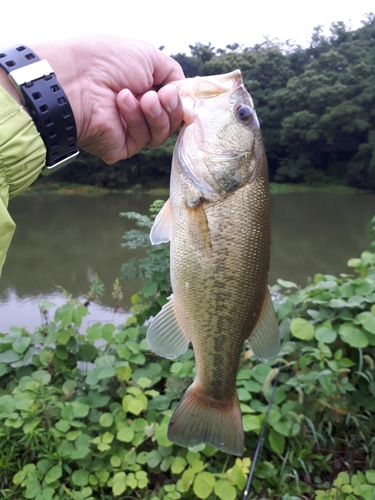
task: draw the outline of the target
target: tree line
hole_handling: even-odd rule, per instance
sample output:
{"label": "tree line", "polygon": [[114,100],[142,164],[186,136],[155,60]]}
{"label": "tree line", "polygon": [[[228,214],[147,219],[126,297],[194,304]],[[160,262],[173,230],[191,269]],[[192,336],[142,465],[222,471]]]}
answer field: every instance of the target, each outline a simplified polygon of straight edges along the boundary
{"label": "tree line", "polygon": [[[308,48],[268,39],[252,47],[244,47],[236,43],[230,44],[223,49],[199,43],[189,46],[191,54],[179,53],[172,56],[181,64],[186,77],[203,76],[229,72],[237,68],[241,70],[246,87],[253,98],[261,125],[269,164],[270,180],[278,182],[338,183],[362,188],[375,189],[375,14],[368,14],[358,29],[352,30],[342,22],[332,23],[328,36],[324,34],[321,26],[314,28]],[[101,160],[83,152],[75,163],[55,176],[55,180],[98,185],[104,187],[121,187],[139,185],[148,187],[168,185],[171,160],[175,138],[169,139],[165,145],[151,150],[142,150],[138,155],[110,166],[105,165]]]}

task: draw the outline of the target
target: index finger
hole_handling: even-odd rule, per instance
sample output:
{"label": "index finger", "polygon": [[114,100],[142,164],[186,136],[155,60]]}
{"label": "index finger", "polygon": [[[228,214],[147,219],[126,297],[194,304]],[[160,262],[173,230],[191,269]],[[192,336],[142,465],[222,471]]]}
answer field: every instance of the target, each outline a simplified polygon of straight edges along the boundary
{"label": "index finger", "polygon": [[154,75],[153,73],[154,80],[154,84],[159,87],[164,84],[179,80],[185,79],[185,76],[181,67],[179,63],[170,57],[163,53],[159,51],[160,57],[159,62],[155,66]]}

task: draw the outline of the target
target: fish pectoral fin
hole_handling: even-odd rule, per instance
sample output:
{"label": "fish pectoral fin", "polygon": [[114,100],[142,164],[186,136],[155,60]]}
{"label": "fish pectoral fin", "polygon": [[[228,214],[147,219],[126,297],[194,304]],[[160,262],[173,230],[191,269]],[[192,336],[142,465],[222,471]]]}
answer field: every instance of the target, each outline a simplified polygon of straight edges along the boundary
{"label": "fish pectoral fin", "polygon": [[172,207],[170,199],[168,199],[161,210],[158,214],[151,229],[150,236],[150,240],[153,245],[169,242],[171,238],[172,224],[173,215],[172,212]]}
{"label": "fish pectoral fin", "polygon": [[268,288],[260,315],[260,316],[255,328],[250,336],[248,340],[251,348],[260,360],[265,361],[274,357],[280,352],[280,341],[279,328],[276,316]]}
{"label": "fish pectoral fin", "polygon": [[176,312],[172,295],[168,302],[155,317],[148,328],[146,338],[148,344],[153,352],[158,355],[166,358],[173,359],[179,356],[185,352],[188,346],[190,340],[181,328]]}
{"label": "fish pectoral fin", "polygon": [[190,207],[187,205],[187,210],[188,230],[190,239],[193,243],[195,251],[200,255],[210,256],[212,247],[211,238],[207,217],[202,202],[200,201]]}

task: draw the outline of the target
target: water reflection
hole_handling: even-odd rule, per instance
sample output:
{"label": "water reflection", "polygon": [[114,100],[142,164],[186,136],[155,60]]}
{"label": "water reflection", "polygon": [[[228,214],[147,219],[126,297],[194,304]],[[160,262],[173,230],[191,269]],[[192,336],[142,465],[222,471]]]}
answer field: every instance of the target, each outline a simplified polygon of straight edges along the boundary
{"label": "water reflection", "polygon": [[[57,293],[56,285],[63,287],[75,297],[83,297],[88,290],[88,283],[97,271],[107,289],[101,303],[92,308],[93,318],[109,320],[112,315],[111,287],[122,263],[133,257],[136,253],[119,248],[123,232],[133,227],[135,223],[119,217],[119,212],[132,211],[147,213],[151,202],[160,197],[141,194],[135,195],[110,194],[96,197],[47,195],[21,196],[11,201],[10,211],[17,224],[17,230],[0,281],[0,331],[8,329],[11,324],[33,328],[41,323],[37,306],[41,298],[52,298],[54,302],[63,303],[63,296]],[[308,277],[318,272],[337,274],[347,271],[346,263],[349,258],[360,254],[369,244],[367,230],[368,222],[375,212],[375,195],[289,194],[271,196],[272,231],[273,236],[270,281],[271,285],[280,277],[305,286]],[[136,280],[124,284],[124,307],[122,313],[128,310],[131,296],[142,285]]]}

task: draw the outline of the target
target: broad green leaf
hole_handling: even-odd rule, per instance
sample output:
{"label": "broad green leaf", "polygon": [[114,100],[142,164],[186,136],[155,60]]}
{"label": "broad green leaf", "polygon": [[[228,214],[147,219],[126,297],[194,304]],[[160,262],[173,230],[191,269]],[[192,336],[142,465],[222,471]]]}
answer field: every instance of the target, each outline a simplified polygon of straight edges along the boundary
{"label": "broad green leaf", "polygon": [[78,353],[78,359],[89,362],[94,361],[98,353],[97,349],[94,345],[87,343],[84,344],[80,345]]}
{"label": "broad green leaf", "polygon": [[158,450],[152,450],[148,455],[147,459],[147,463],[149,466],[149,467],[153,468],[157,467],[162,460],[163,460],[163,456],[161,454]]}
{"label": "broad green leaf", "polygon": [[145,297],[150,297],[156,293],[158,289],[158,284],[157,282],[147,281],[146,282],[142,289],[142,292]]}
{"label": "broad green leaf", "polygon": [[115,330],[115,326],[114,325],[109,323],[110,324],[105,324],[102,328],[102,336],[105,341],[110,342],[112,341],[112,336]]}
{"label": "broad green leaf", "polygon": [[326,343],[332,343],[336,340],[337,336],[336,332],[333,330],[324,326],[323,326],[316,328],[315,333],[314,331],[315,338],[319,341]]}
{"label": "broad green leaf", "polygon": [[150,387],[148,386],[152,385],[152,380],[147,377],[142,377],[137,380],[137,384],[141,386],[143,388]]}
{"label": "broad green leaf", "polygon": [[0,354],[0,362],[2,363],[9,364],[17,361],[21,358],[20,357],[17,353],[12,350],[8,350]]}
{"label": "broad green leaf", "polygon": [[341,325],[339,329],[339,333],[343,340],[348,344],[353,347],[360,348],[365,348],[368,344],[368,340],[364,332],[354,326],[352,323],[346,322]]}
{"label": "broad green leaf", "polygon": [[347,306],[348,305],[347,302],[341,299],[331,299],[329,303],[332,308],[342,308]]}
{"label": "broad green leaf", "polygon": [[71,425],[69,421],[62,419],[58,421],[57,421],[55,425],[56,428],[61,432],[66,433],[69,429]]}
{"label": "broad green leaf", "polygon": [[72,475],[72,482],[77,486],[84,486],[88,484],[89,472],[85,470],[81,469],[77,470],[75,470]]}
{"label": "broad green leaf", "polygon": [[51,375],[48,371],[41,369],[42,370],[37,370],[32,374],[32,378],[39,381],[44,385],[48,385],[51,380]]}
{"label": "broad green leaf", "polygon": [[16,403],[13,397],[9,395],[2,395],[4,396],[0,396],[0,413],[5,413],[10,414],[14,409],[16,405]]}
{"label": "broad green leaf", "polygon": [[314,336],[314,328],[312,324],[308,321],[302,318],[294,318],[291,322],[290,329],[294,337],[303,340],[311,340]]}
{"label": "broad green leaf", "polygon": [[[255,365],[251,371],[251,376],[258,382],[262,384],[263,384],[272,369],[271,367],[265,364],[262,363],[260,364]],[[251,392],[252,390],[249,385],[244,383],[244,387]],[[258,389],[256,389],[255,392],[258,392]]]}
{"label": "broad green leaf", "polygon": [[352,267],[355,268],[361,265],[361,259],[357,258],[352,258],[348,260],[347,265],[348,267]]}
{"label": "broad green leaf", "polygon": [[118,496],[122,494],[126,489],[127,484],[126,483],[126,476],[125,472],[122,471],[115,474],[114,474],[113,478],[113,482],[112,491],[115,496]]}
{"label": "broad green leaf", "polygon": [[204,462],[201,460],[196,460],[192,462],[191,466],[192,470],[196,473],[201,472],[204,468]]}
{"label": "broad green leaf", "polygon": [[247,414],[243,416],[243,427],[245,432],[253,431],[258,432],[259,432],[261,428],[261,424],[259,420],[258,416]]}
{"label": "broad green leaf", "polygon": [[142,393],[135,398],[130,395],[128,395],[123,398],[123,409],[128,412],[135,414],[133,415],[138,415],[144,410],[147,408],[147,398]]}
{"label": "broad green leaf", "polygon": [[33,431],[37,427],[40,422],[40,419],[38,418],[32,418],[32,419],[24,423],[23,427],[22,428],[24,433],[27,434]]}
{"label": "broad green leaf", "polygon": [[27,482],[26,490],[24,494],[26,499],[32,499],[36,497],[37,495],[41,490],[41,485],[37,479],[35,478],[29,478]]}
{"label": "broad green leaf", "polygon": [[375,470],[369,470],[365,472],[365,476],[368,482],[372,484],[375,484]]}
{"label": "broad green leaf", "polygon": [[217,480],[214,487],[214,491],[218,498],[222,500],[235,500],[237,496],[236,488],[230,484],[227,480],[223,479],[218,479],[220,480]]}
{"label": "broad green leaf", "polygon": [[112,414],[110,413],[104,413],[100,416],[99,423],[102,427],[110,427],[112,424],[114,419]]}
{"label": "broad green leaf", "polygon": [[111,378],[115,376],[116,375],[116,371],[115,368],[111,367],[107,367],[102,369],[98,372],[97,377],[100,380],[102,380],[107,378]]}
{"label": "broad green leaf", "polygon": [[26,476],[26,474],[24,470],[20,470],[14,475],[12,480],[14,484],[18,485],[19,483],[20,485],[25,478]]}
{"label": "broad green leaf", "polygon": [[90,409],[89,405],[81,403],[76,403],[76,402],[72,404],[73,408],[73,411],[74,417],[79,418],[83,418],[87,416],[90,410]]}
{"label": "broad green leaf", "polygon": [[298,288],[296,284],[295,283],[290,281],[286,281],[282,279],[277,279],[277,283],[281,286],[285,288]]}
{"label": "broad green leaf", "polygon": [[184,493],[188,491],[193,483],[195,475],[192,469],[188,468],[183,472],[180,480],[178,480],[177,485],[177,490],[180,492]]}
{"label": "broad green leaf", "polygon": [[241,467],[236,463],[232,468],[232,469],[228,470],[228,474],[232,482],[242,491],[246,484],[246,478],[243,471]]}
{"label": "broad green leaf", "polygon": [[57,337],[57,341],[64,345],[66,345],[70,338],[75,335],[75,331],[73,328],[69,328],[67,329],[63,329],[59,330]]}
{"label": "broad green leaf", "polygon": [[62,469],[61,465],[57,465],[49,469],[44,479],[45,480],[47,484],[53,483],[54,482],[62,476]]}
{"label": "broad green leaf", "polygon": [[285,443],[285,438],[283,434],[278,433],[275,429],[271,428],[268,437],[271,448],[276,454],[281,455],[284,453]]}
{"label": "broad green leaf", "polygon": [[210,495],[213,490],[215,483],[215,479],[214,475],[208,472],[204,471],[198,473],[194,479],[193,490],[197,497],[201,499],[206,499]]}
{"label": "broad green leaf", "polygon": [[130,442],[133,440],[134,436],[134,431],[132,427],[122,427],[118,432],[116,436],[119,441],[126,442]]}
{"label": "broad green leaf", "polygon": [[340,486],[344,484],[349,484],[350,482],[350,477],[348,473],[344,472],[340,472],[337,477],[335,481],[335,485]]}
{"label": "broad green leaf", "polygon": [[370,312],[364,312],[357,314],[355,318],[356,322],[358,321],[363,327],[365,330],[371,333],[375,334],[375,315],[374,315]]}
{"label": "broad green leaf", "polygon": [[28,337],[23,337],[19,338],[13,342],[13,349],[16,353],[21,354],[28,348],[31,342],[31,339]]}
{"label": "broad green leaf", "polygon": [[156,440],[158,444],[158,445],[167,447],[172,446],[173,443],[168,439],[167,435],[167,431],[169,422],[169,418],[165,417],[164,417],[162,421],[156,430],[155,435]]}
{"label": "broad green leaf", "polygon": [[187,463],[185,459],[182,457],[179,456],[175,457],[173,462],[171,466],[171,470],[173,474],[181,474],[181,473],[185,468]]}
{"label": "broad green leaf", "polygon": [[132,370],[130,366],[128,365],[116,369],[116,375],[120,381],[129,381],[131,378],[132,374]]}
{"label": "broad green leaf", "polygon": [[82,433],[82,431],[78,429],[77,430],[73,430],[65,434],[67,435],[65,436],[68,441],[73,441],[77,439],[77,437],[81,435]]}
{"label": "broad green leaf", "polygon": [[76,381],[72,380],[68,380],[63,384],[62,389],[65,395],[69,397],[73,394],[76,388]]}
{"label": "broad green leaf", "polygon": [[120,467],[122,462],[122,458],[118,456],[112,456],[110,460],[111,466],[115,468],[119,468]]}
{"label": "broad green leaf", "polygon": [[371,294],[373,290],[373,285],[367,280],[359,278],[360,279],[355,280],[353,284],[355,285],[355,292],[357,295],[364,296]]}
{"label": "broad green leaf", "polygon": [[102,332],[101,325],[100,323],[96,323],[88,328],[86,331],[86,335],[89,342],[95,342],[96,340],[100,340],[102,337]]}
{"label": "broad green leaf", "polygon": [[78,327],[80,327],[81,326],[83,317],[85,317],[88,313],[88,308],[83,305],[77,307],[73,310],[72,319],[74,324]]}

